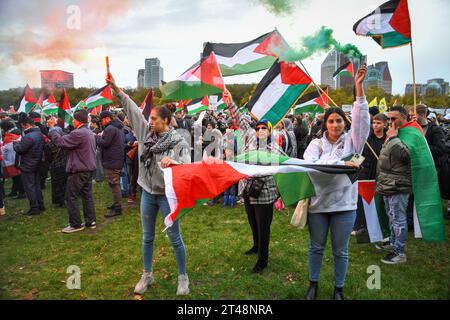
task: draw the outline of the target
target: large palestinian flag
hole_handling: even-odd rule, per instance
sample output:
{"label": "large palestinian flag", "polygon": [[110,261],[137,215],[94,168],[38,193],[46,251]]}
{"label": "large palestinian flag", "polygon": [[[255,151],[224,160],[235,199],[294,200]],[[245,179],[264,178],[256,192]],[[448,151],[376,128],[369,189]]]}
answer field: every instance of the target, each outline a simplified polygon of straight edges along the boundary
{"label": "large palestinian flag", "polygon": [[353,63],[350,61],[348,62],[337,69],[333,75],[333,78],[338,77],[345,77],[345,76],[354,78],[354,70]]}
{"label": "large palestinian flag", "polygon": [[278,189],[285,205],[288,206],[306,198],[319,195],[326,188],[326,192],[332,192],[352,184],[352,177],[355,173],[355,169],[349,167],[337,165],[321,165],[297,159],[274,155],[270,153],[253,151],[237,157],[236,162],[232,162],[213,159],[195,163],[176,166],[164,169],[164,175],[166,195],[172,212],[165,219],[166,226],[170,227],[174,221],[187,213],[194,207],[221,194],[224,190],[241,180],[251,177],[274,175]]}
{"label": "large palestinian flag", "polygon": [[37,102],[37,100],[33,92],[29,86],[28,84],[27,84],[24,90],[24,92],[19,101],[19,107],[17,111],[18,112],[26,112],[26,113],[30,112]]}
{"label": "large palestinian flag", "polygon": [[58,105],[53,95],[51,93],[48,98],[43,101],[43,107],[42,112],[47,115],[57,115],[58,113]]}
{"label": "large palestinian flag", "polygon": [[312,82],[305,72],[294,63],[289,63],[281,61],[276,61],[258,85],[247,107],[250,113],[257,119],[268,119],[275,127],[295,105],[297,101],[302,95]]}
{"label": "large palestinian flag", "polygon": [[324,113],[325,109],[325,104],[328,104],[328,86],[324,91],[326,93],[319,93],[318,91],[314,91],[310,93],[303,95],[301,99],[296,103],[298,103],[291,111],[291,113],[296,115],[306,113],[310,113],[314,114],[319,113]]}
{"label": "large palestinian flag", "polygon": [[202,97],[204,98],[195,99],[191,101],[185,106],[186,110],[186,113],[190,115],[195,115],[199,112],[206,110],[208,110],[209,106],[209,101],[208,97]]}
{"label": "large palestinian flag", "polygon": [[168,83],[160,87],[164,101],[171,100],[177,101],[191,99],[201,98],[205,96],[216,94],[224,91],[225,88],[221,72],[216,60],[214,52],[212,52],[209,56],[201,60],[201,62],[193,66],[176,80]]}
{"label": "large palestinian flag", "polygon": [[410,17],[407,0],[392,0],[385,3],[368,15],[360,20],[354,25],[353,30],[357,35],[368,36],[372,37],[382,48],[388,48],[400,46],[408,44],[412,42]]}
{"label": "large palestinian flag", "polygon": [[275,31],[265,34],[253,40],[243,43],[228,44],[222,43],[213,43],[207,42],[204,48],[203,56],[209,56],[210,52],[214,52],[223,76],[231,76],[252,73],[268,69],[272,66],[278,56],[285,52],[289,46],[276,29]]}
{"label": "large palestinian flag", "polygon": [[398,135],[401,141],[406,144],[409,150],[411,158],[411,168],[413,191],[418,223],[420,227],[420,231],[415,229],[417,235],[421,235],[425,241],[441,241],[445,240],[445,233],[442,210],[442,206],[438,181],[437,174],[432,156],[421,127],[415,121],[407,123],[400,131]]}

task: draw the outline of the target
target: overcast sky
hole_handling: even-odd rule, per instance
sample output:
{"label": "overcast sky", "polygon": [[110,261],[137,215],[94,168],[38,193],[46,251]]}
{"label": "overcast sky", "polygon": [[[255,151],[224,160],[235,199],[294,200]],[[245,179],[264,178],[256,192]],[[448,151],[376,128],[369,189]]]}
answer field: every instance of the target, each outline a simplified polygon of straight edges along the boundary
{"label": "overcast sky", "polygon": [[[299,46],[302,37],[312,34],[324,26],[334,29],[334,37],[341,43],[352,43],[368,56],[368,64],[388,60],[393,80],[393,92],[403,94],[406,83],[412,83],[412,72],[409,46],[392,49],[382,50],[372,39],[356,36],[352,29],[354,23],[383,3],[383,0],[342,0],[338,1],[316,0],[292,0],[293,8],[289,14],[277,15],[271,12],[256,0],[179,0],[55,1],[0,0],[0,89],[22,86],[28,83],[33,87],[40,87],[39,69],[60,69],[75,73],[75,87],[86,86],[100,87],[104,84],[105,70],[104,55],[109,55],[112,72],[120,86],[137,86],[137,70],[144,67],[144,58],[158,57],[164,69],[164,80],[173,80],[199,59],[203,41],[230,43],[248,41],[276,28],[292,46]],[[409,0],[416,64],[416,76],[418,84],[432,78],[443,78],[450,81],[450,49],[448,33],[450,21],[450,0]],[[320,83],[320,66],[327,53],[321,53],[303,62],[316,81]],[[226,83],[243,83],[258,82],[264,75],[264,71],[251,75],[227,78]],[[74,13],[69,5],[76,5],[80,10],[80,24],[78,30]]]}

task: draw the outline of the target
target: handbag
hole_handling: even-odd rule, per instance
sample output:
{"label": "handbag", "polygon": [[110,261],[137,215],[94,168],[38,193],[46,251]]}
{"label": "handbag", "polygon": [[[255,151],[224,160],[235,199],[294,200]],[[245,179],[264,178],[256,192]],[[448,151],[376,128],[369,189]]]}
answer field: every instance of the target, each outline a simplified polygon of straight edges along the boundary
{"label": "handbag", "polygon": [[263,179],[259,178],[252,178],[250,184],[249,190],[248,192],[248,196],[254,198],[258,198],[261,193],[264,186],[265,182]]}
{"label": "handbag", "polygon": [[300,229],[304,229],[306,225],[307,221],[308,209],[310,201],[310,199],[308,198],[299,201],[293,214],[291,220],[291,224],[295,227]]}

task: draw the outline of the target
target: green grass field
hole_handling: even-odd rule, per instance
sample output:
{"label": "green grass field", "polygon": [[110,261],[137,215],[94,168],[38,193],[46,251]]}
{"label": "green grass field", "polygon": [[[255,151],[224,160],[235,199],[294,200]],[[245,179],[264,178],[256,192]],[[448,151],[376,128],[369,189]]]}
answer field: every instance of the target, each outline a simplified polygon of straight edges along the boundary
{"label": "green grass field", "polygon": [[[50,206],[50,182],[44,192],[47,209],[41,216],[26,217],[21,214],[29,208],[26,200],[6,200],[7,215],[0,218],[0,299],[135,299],[133,289],[142,271],[141,238],[141,225],[138,205],[130,207],[125,204],[124,215],[107,221],[103,215],[112,198],[107,183],[96,183],[94,187],[98,228],[68,235],[59,231],[68,224],[67,210]],[[271,236],[269,268],[260,276],[249,273],[257,259],[243,254],[251,245],[251,233],[243,206],[232,209],[223,209],[218,206],[197,208],[183,219],[182,232],[187,251],[187,266],[191,284],[191,295],[181,298],[176,296],[177,274],[176,262],[171,245],[163,232],[163,219],[159,216],[157,231],[154,260],[155,283],[142,298],[146,300],[188,299],[302,299],[308,286],[308,250],[309,236],[307,230],[295,230],[289,223],[293,209],[275,213]],[[407,247],[408,263],[401,265],[389,266],[381,263],[382,254],[369,244],[359,245],[352,236],[350,246],[350,262],[345,291],[347,299],[449,299],[450,259],[449,243],[433,244],[414,239],[410,232]],[[333,291],[333,259],[329,241],[324,259],[319,290],[319,299],[330,299]],[[66,268],[76,264],[81,270],[81,290],[67,290],[66,283],[69,275]],[[381,289],[372,290],[367,289],[368,269],[372,265],[379,266],[381,271]],[[450,227],[446,219],[446,232],[448,238]],[[7,194],[11,188],[9,182],[6,187]]]}

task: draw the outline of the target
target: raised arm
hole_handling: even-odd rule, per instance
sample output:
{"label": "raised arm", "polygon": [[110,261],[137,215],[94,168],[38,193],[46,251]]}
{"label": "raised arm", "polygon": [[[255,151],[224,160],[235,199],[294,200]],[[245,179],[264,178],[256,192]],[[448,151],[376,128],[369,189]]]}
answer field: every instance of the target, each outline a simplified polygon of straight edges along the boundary
{"label": "raised arm", "polygon": [[110,76],[110,78],[107,78],[106,81],[112,89],[118,96],[124,111],[126,113],[132,127],[135,133],[136,138],[140,143],[144,140],[149,130],[148,123],[143,116],[141,110],[134,101],[130,99],[128,95],[123,92],[116,84],[114,77]]}
{"label": "raised arm", "polygon": [[233,121],[234,129],[239,129],[239,128],[245,131],[246,132],[250,127],[244,120],[241,112],[238,107],[234,102],[231,94],[226,88],[223,94],[223,100],[227,106],[228,109],[230,113],[230,115]]}

